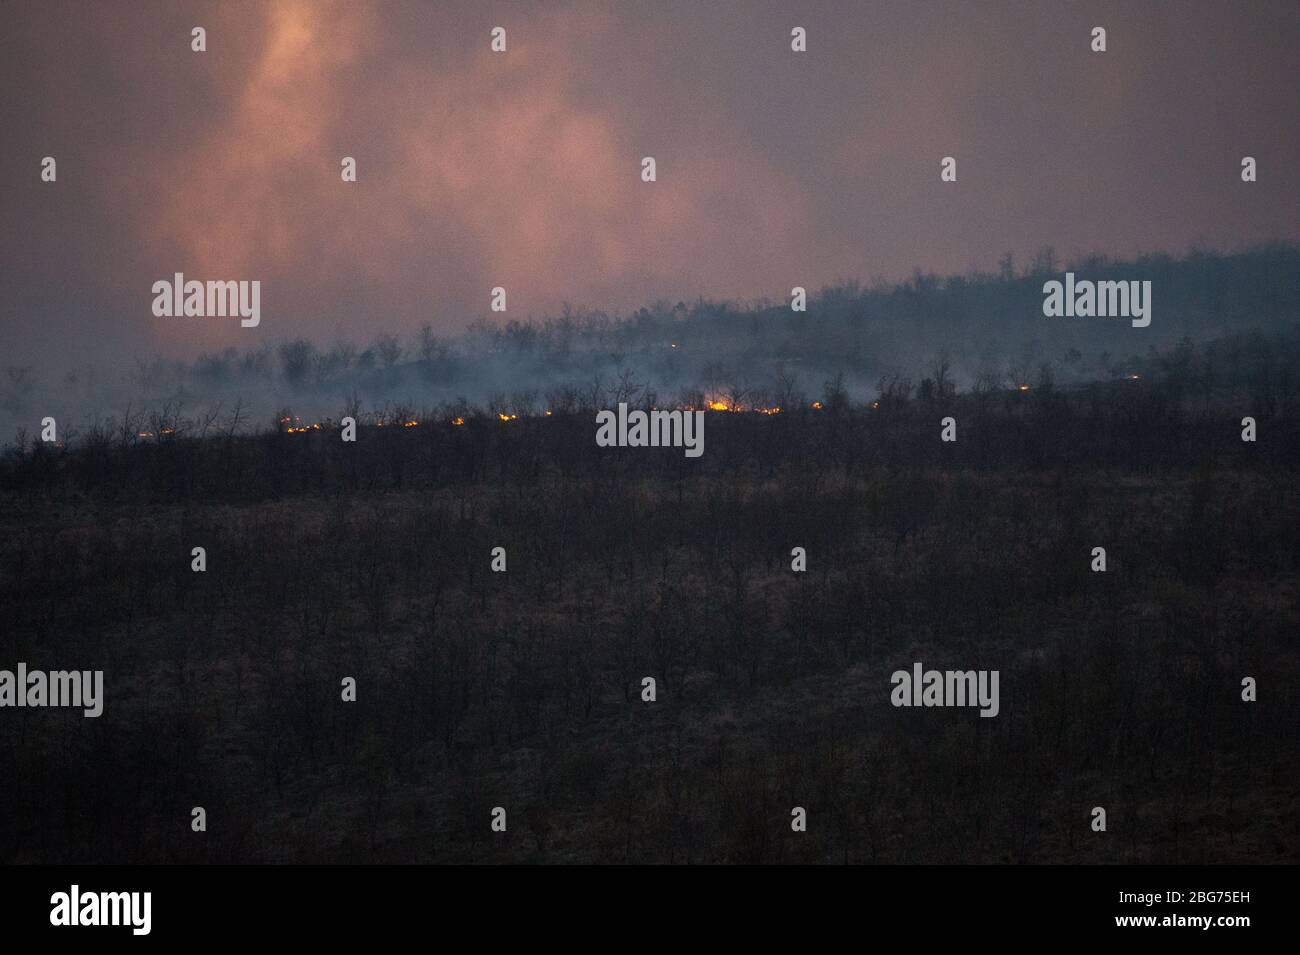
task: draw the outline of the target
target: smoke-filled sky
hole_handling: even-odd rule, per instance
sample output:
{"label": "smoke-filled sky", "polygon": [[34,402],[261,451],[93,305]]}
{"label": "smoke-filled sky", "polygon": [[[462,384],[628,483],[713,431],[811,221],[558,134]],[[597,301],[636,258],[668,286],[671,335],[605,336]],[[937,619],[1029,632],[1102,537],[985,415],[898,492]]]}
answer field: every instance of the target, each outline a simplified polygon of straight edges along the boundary
{"label": "smoke-filled sky", "polygon": [[[1057,2],[1053,0],[845,2],[463,3],[300,0],[98,3],[21,0],[6,5],[0,100],[3,226],[1,338],[7,359],[49,367],[156,352],[176,355],[297,335],[367,341],[382,330],[408,334],[424,322],[451,333],[480,315],[498,320],[555,314],[564,304],[624,311],[658,300],[786,298],[792,286],[993,268],[1003,250],[1022,258],[1050,243],[1063,255],[1220,248],[1299,236],[1300,2]],[[151,284],[180,270],[187,278],[261,280],[262,325],[253,330],[221,318],[154,318]],[[490,289],[508,288],[507,315],[489,314]],[[791,27],[807,27],[808,53],[790,51]],[[941,157],[957,158],[958,182],[940,182]],[[1241,182],[1240,159],[1258,159],[1259,182]],[[41,157],[57,158],[57,183],[40,182]],[[1091,27],[1106,27],[1108,52],[1090,52]],[[658,182],[642,183],[640,157],[656,157]],[[491,27],[507,28],[508,52],[490,51]],[[358,182],[341,182],[341,157],[357,158]],[[191,27],[207,29],[207,53],[191,52]]]}

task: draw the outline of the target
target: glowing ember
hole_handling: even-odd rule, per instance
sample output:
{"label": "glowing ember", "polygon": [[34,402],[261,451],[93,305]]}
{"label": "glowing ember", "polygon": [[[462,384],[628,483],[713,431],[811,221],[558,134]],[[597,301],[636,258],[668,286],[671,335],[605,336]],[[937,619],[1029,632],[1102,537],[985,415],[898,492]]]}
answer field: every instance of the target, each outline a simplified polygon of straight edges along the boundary
{"label": "glowing ember", "polygon": [[1020,384],[1017,389],[1022,392],[1026,392],[1031,389],[1029,384]]}
{"label": "glowing ember", "polygon": [[1129,380],[1140,380],[1141,375],[1134,373],[1127,376]]}
{"label": "glowing ember", "polygon": [[295,416],[288,416],[278,419],[278,423],[285,425],[284,433],[305,433],[314,430],[321,430],[323,426],[319,423],[315,423],[309,424],[305,423],[299,418]]}
{"label": "glowing ember", "polygon": [[811,406],[815,410],[823,410],[823,404],[818,401],[814,401]]}
{"label": "glowing ember", "polygon": [[516,420],[519,418],[518,414],[510,414],[508,415],[504,413],[498,412],[497,416],[501,421],[506,422]]}
{"label": "glowing ember", "polygon": [[880,402],[878,400],[872,402],[871,407],[874,411],[880,408]]}
{"label": "glowing ember", "polygon": [[708,409],[715,411],[727,411],[728,407],[725,402],[714,400],[708,401]]}
{"label": "glowing ember", "polygon": [[409,420],[404,423],[404,427],[410,428],[411,427],[415,427],[419,425],[419,422],[415,420]]}
{"label": "glowing ember", "polygon": [[461,426],[465,424],[465,418],[458,416],[451,419],[451,423],[455,426]]}

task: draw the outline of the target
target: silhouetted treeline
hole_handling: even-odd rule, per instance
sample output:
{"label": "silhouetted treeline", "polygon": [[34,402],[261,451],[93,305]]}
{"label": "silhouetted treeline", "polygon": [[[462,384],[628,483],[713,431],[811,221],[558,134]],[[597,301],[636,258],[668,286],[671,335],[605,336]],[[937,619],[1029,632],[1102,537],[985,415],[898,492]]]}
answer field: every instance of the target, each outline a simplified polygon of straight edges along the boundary
{"label": "silhouetted treeline", "polygon": [[[199,417],[228,415],[237,403],[259,423],[286,405],[310,421],[337,415],[344,405],[431,407],[462,401],[521,409],[549,403],[566,391],[589,393],[627,378],[668,398],[690,388],[707,392],[816,390],[840,374],[851,397],[866,400],[882,377],[903,376],[920,383],[936,362],[946,362],[953,383],[963,391],[979,383],[1034,380],[1044,368],[1062,385],[1132,373],[1150,348],[1165,349],[1184,339],[1195,345],[1233,333],[1286,331],[1300,322],[1300,246],[1276,244],[1233,253],[1194,252],[1180,258],[1160,254],[1119,262],[1099,256],[1064,264],[1047,248],[1021,270],[1008,258],[999,272],[946,277],[919,273],[904,283],[810,289],[807,312],[792,312],[789,302],[660,302],[626,316],[567,309],[560,317],[479,319],[457,334],[425,325],[411,334],[379,333],[371,343],[268,339],[262,330],[248,339],[257,346],[203,355],[190,362],[142,356],[129,375],[114,377],[91,365],[45,381],[37,368],[9,366],[0,377],[0,426],[5,436],[50,414],[80,426],[89,419],[181,409]],[[1152,323],[1140,330],[1117,318],[1049,319],[1043,316],[1043,283],[1071,269],[1081,279],[1152,282]]]}

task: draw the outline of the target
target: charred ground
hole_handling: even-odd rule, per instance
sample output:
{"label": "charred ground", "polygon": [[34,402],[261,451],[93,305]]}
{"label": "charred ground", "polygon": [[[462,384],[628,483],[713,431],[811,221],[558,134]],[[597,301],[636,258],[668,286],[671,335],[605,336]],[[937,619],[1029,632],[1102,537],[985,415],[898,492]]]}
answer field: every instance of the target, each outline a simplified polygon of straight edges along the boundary
{"label": "charred ground", "polygon": [[[513,419],[470,407],[364,418],[356,444],[343,444],[330,423],[291,432],[293,418],[261,434],[105,425],[66,448],[23,442],[0,463],[0,651],[7,663],[105,670],[104,716],[8,709],[0,739],[0,832],[9,862],[351,861],[1277,862],[1297,859],[1297,586],[1300,444],[1293,336],[1244,336],[1211,349],[1186,346],[1150,357],[1137,376],[1063,389],[1047,380],[957,394],[942,382],[895,383],[861,405],[833,381],[814,400],[792,395],[780,413],[708,412],[705,456],[692,461],[673,449],[597,449],[589,401]],[[928,666],[1001,670],[1002,713],[891,708],[889,674],[919,659]],[[1107,547],[1108,572],[1089,572],[1091,547]],[[790,832],[791,807],[807,807],[808,833]],[[508,809],[508,832],[489,831],[491,807]],[[1241,702],[1241,677],[1259,680],[1259,702]],[[941,444],[939,419],[957,419],[958,442]],[[1089,811],[1107,808],[1109,832],[1090,832]],[[508,572],[489,572],[492,547],[507,548]],[[190,831],[190,807],[206,807],[208,832]],[[659,701],[640,701],[641,677],[657,678]],[[808,572],[790,572],[793,546],[807,548]],[[191,547],[207,548],[207,572],[190,571]],[[339,700],[344,676],[357,678],[357,703]],[[1240,440],[1245,415],[1257,418],[1258,442]]]}

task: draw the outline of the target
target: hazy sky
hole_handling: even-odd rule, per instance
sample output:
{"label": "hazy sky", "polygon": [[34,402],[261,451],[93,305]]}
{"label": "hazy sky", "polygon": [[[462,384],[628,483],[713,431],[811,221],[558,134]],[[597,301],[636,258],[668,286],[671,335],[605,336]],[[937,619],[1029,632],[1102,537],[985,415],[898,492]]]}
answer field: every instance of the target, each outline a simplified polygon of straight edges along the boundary
{"label": "hazy sky", "polygon": [[[491,287],[507,287],[510,319],[556,312],[562,303],[624,311],[658,299],[786,297],[791,286],[993,267],[1004,249],[1023,257],[1050,243],[1061,255],[1233,247],[1267,239],[1299,239],[1300,2],[1018,0],[1014,2],[835,2],[452,3],[301,0],[97,3],[21,0],[5,5],[0,102],[3,225],[0,318],[5,359],[47,365],[160,350],[173,355],[306,333],[323,344],[342,334],[364,343],[380,331],[410,332],[426,320],[448,332],[487,312]],[[179,271],[198,279],[260,279],[262,325],[242,330],[236,319],[155,319],[150,285]],[[939,182],[940,158],[957,157],[958,183]],[[1241,156],[1258,158],[1259,182],[1240,182]],[[790,28],[807,27],[808,53],[790,52]],[[357,157],[359,182],[340,181],[341,157]],[[1108,52],[1089,51],[1091,27],[1108,29]],[[506,27],[509,52],[490,52],[490,29]],[[656,157],[658,182],[640,182],[640,158]],[[40,182],[40,161],[57,158],[58,183]],[[190,29],[206,27],[208,52],[191,52]]]}

